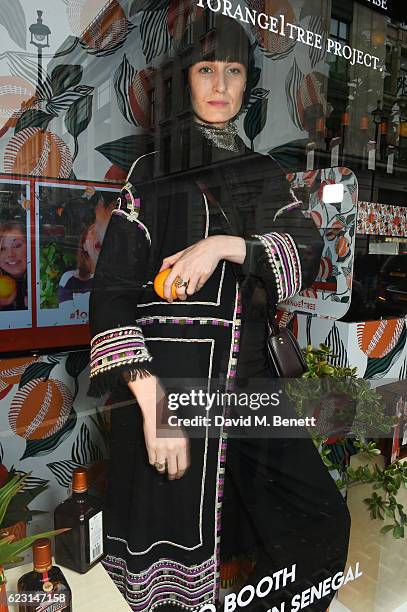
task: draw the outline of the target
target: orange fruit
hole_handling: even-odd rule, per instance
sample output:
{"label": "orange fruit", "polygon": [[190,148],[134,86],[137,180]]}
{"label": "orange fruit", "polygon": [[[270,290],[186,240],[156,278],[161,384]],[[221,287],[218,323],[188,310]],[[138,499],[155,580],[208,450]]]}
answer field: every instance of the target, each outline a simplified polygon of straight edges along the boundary
{"label": "orange fruit", "polygon": [[[171,267],[163,270],[157,274],[154,280],[154,289],[158,296],[164,299],[164,283],[168,275],[171,271]],[[173,299],[177,299],[176,288],[173,283],[172,288],[172,295]]]}
{"label": "orange fruit", "polygon": [[11,277],[6,275],[1,275],[0,278],[0,298],[9,298],[16,290],[16,284],[15,280]]}

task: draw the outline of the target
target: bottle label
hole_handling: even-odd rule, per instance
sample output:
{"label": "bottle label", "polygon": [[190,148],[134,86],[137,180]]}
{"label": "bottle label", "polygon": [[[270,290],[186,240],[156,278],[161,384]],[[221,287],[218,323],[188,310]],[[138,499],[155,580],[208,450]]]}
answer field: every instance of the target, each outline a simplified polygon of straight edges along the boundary
{"label": "bottle label", "polygon": [[67,610],[69,610],[69,607],[64,603],[59,602],[55,602],[53,603],[49,603],[38,606],[35,609],[36,612],[57,612]]}
{"label": "bottle label", "polygon": [[90,563],[91,563],[103,554],[103,524],[102,511],[100,511],[89,520],[89,547]]}

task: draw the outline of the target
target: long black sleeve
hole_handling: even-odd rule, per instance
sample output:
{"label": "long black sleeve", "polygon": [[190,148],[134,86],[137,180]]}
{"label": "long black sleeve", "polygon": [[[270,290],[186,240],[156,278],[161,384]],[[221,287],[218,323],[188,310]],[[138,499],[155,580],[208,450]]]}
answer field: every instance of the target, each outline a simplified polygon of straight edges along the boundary
{"label": "long black sleeve", "polygon": [[146,280],[150,247],[150,238],[148,230],[138,219],[138,213],[132,205],[126,206],[126,198],[133,188],[129,185],[123,189],[121,199],[125,203],[118,209],[113,211],[106,233],[96,268],[90,302],[91,356],[91,383],[89,394],[95,396],[113,389],[118,383],[123,384],[123,373],[130,373],[132,379],[137,373],[142,374],[151,372],[151,357],[146,347],[141,329],[135,322],[137,317],[137,304]]}
{"label": "long black sleeve", "polygon": [[262,163],[264,175],[262,194],[258,199],[250,235],[246,236],[246,257],[242,267],[243,274],[256,276],[261,278],[270,296],[277,303],[289,298],[311,285],[317,274],[323,246],[322,238],[312,219],[306,217],[290,191],[289,184],[283,172],[272,159],[266,158]]}

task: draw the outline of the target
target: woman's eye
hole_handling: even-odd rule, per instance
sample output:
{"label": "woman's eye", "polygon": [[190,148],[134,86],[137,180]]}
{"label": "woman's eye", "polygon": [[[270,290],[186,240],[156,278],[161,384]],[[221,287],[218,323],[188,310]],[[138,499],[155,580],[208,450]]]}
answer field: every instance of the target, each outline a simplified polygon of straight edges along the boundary
{"label": "woman's eye", "polygon": [[228,70],[233,74],[240,74],[241,72],[240,68],[234,67],[232,67]]}
{"label": "woman's eye", "polygon": [[205,73],[209,73],[211,70],[209,66],[204,66],[200,68],[199,72]]}

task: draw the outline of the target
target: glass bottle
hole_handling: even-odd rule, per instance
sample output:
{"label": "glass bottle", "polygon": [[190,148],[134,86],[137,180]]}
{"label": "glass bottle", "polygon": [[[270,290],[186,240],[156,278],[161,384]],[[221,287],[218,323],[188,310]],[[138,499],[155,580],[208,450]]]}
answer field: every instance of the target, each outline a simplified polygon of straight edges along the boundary
{"label": "glass bottle", "polygon": [[72,594],[68,583],[61,569],[57,566],[52,564],[52,558],[51,541],[47,538],[42,538],[35,541],[33,545],[33,570],[21,576],[18,581],[17,585],[18,595],[16,596],[19,612],[72,612]]}
{"label": "glass bottle", "polygon": [[101,502],[95,497],[88,493],[88,484],[87,471],[84,466],[73,471],[72,488],[72,495],[56,507],[54,514],[54,525],[56,529],[68,527],[72,529],[57,536],[55,540],[55,562],[79,573],[85,573],[103,557],[103,507]]}

